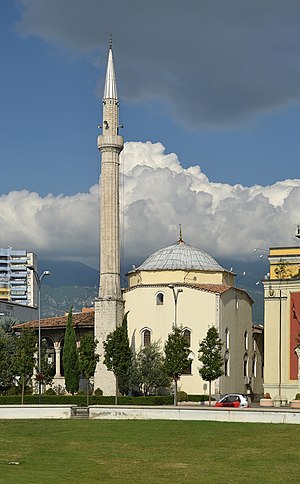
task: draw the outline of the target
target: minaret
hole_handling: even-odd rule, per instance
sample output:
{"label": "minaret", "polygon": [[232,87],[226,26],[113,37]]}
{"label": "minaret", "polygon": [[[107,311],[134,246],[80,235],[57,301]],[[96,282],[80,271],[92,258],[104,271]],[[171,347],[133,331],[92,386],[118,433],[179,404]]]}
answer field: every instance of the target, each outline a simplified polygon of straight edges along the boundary
{"label": "minaret", "polygon": [[98,148],[101,152],[100,201],[100,280],[99,295],[95,302],[95,337],[99,341],[97,351],[100,356],[100,360],[97,366],[95,374],[94,389],[101,388],[104,395],[114,395],[116,390],[115,378],[112,372],[107,370],[103,362],[104,353],[103,344],[108,334],[121,324],[124,310],[120,284],[120,238],[119,234],[120,228],[119,199],[119,156],[124,144],[123,137],[118,135],[119,121],[119,105],[112,50],[112,44],[110,40],[103,101],[103,115],[102,134],[98,136]]}

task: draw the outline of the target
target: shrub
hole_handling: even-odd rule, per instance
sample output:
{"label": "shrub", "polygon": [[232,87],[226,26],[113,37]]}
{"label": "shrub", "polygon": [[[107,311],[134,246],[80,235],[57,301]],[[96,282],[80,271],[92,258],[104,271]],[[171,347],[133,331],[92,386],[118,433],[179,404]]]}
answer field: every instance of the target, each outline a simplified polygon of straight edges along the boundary
{"label": "shrub", "polygon": [[56,395],[56,393],[54,389],[50,387],[51,388],[49,388],[45,391],[45,395]]}
{"label": "shrub", "polygon": [[94,391],[94,395],[97,396],[102,396],[103,395],[103,391],[99,388],[98,388]]}
{"label": "shrub", "polygon": [[269,393],[268,392],[264,394],[263,397],[265,399],[271,399],[271,397]]}
{"label": "shrub", "polygon": [[[188,401],[197,402],[204,402],[209,400],[209,396],[207,395],[188,395],[187,397]],[[214,398],[211,399],[214,400]]]}
{"label": "shrub", "polygon": [[300,400],[300,393],[297,393],[295,396],[295,400]]}
{"label": "shrub", "polygon": [[81,390],[77,392],[77,395],[86,395],[86,392],[83,390]]}
{"label": "shrub", "polygon": [[177,396],[177,401],[180,402],[184,401],[188,401],[188,397],[187,393],[181,390],[182,391],[178,391]]}

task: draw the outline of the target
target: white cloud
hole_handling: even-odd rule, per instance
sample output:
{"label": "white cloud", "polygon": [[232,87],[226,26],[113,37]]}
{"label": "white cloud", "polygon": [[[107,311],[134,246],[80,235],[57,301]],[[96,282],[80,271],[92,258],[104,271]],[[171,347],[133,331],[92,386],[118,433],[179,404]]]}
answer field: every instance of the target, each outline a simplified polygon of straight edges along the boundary
{"label": "white cloud", "polygon": [[[123,185],[122,211],[124,218],[125,259],[138,262],[160,247],[175,243],[179,236],[179,224],[182,224],[184,240],[189,243],[203,249],[215,257],[249,258],[253,248],[296,244],[293,236],[295,225],[300,222],[300,180],[288,180],[265,187],[259,186],[247,187],[210,182],[198,165],[187,169],[182,167],[176,155],[164,153],[164,147],[160,144],[133,142],[125,144],[121,164]],[[96,184],[86,193],[79,193],[73,196],[54,196],[50,194],[44,198],[28,191],[14,191],[0,197],[0,247],[12,246],[35,251],[40,258],[51,258],[77,260],[96,266],[98,257],[98,188]]]}

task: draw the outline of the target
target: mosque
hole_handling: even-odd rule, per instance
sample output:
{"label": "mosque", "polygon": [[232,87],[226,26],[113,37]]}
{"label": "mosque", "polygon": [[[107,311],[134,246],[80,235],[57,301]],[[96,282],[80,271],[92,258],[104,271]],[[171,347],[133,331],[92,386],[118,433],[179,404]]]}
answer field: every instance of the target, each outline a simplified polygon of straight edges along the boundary
{"label": "mosque", "polygon": [[[110,42],[104,90],[102,132],[98,137],[98,148],[101,153],[101,166],[100,189],[101,196],[100,217],[100,277],[99,294],[95,302],[95,312],[76,318],[78,335],[94,326],[98,345],[97,352],[101,355],[94,377],[94,388],[101,388],[104,395],[115,395],[116,385],[113,373],[108,371],[103,363],[103,344],[108,334],[121,324],[124,313],[128,311],[128,333],[132,348],[136,351],[156,340],[163,346],[174,324],[181,328],[190,348],[190,366],[179,382],[179,388],[189,394],[208,394],[208,384],[200,378],[198,370],[199,365],[198,356],[199,344],[211,326],[216,327],[223,342],[224,375],[214,382],[212,392],[216,394],[231,392],[250,393],[262,393],[263,339],[261,328],[252,326],[252,300],[246,291],[235,286],[235,274],[219,265],[217,261],[199,248],[193,247],[183,240],[181,228],[178,241],[153,253],[138,267],[128,272],[128,287],[122,291],[120,281],[119,156],[123,148],[123,138],[119,133],[119,103],[112,48]],[[57,366],[54,382],[63,382],[60,360],[63,343],[63,332],[58,330],[66,325],[66,317],[41,320],[42,334],[53,342],[53,360]]]}

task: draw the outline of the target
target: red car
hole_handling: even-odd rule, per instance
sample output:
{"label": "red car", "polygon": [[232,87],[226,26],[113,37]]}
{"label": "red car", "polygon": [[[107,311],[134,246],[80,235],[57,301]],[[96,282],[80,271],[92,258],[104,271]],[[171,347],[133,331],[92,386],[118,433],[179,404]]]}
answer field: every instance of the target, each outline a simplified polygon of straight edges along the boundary
{"label": "red car", "polygon": [[249,407],[249,402],[247,396],[240,394],[228,394],[223,397],[219,402],[216,402],[215,407],[225,407],[238,408],[243,407],[241,408]]}

